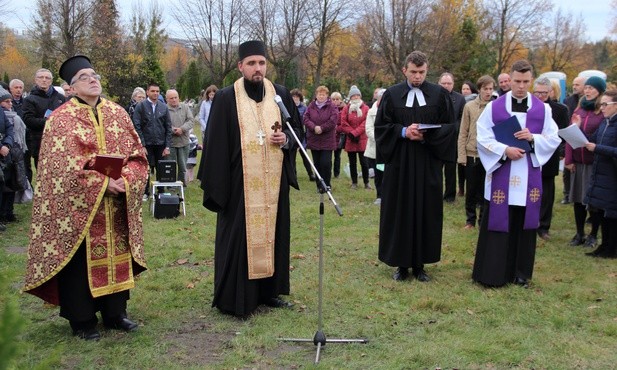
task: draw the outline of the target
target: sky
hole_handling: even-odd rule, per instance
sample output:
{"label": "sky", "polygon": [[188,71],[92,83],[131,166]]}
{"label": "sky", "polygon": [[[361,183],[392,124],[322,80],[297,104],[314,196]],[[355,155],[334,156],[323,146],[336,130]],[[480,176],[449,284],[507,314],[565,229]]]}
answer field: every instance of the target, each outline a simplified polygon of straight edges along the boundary
{"label": "sky", "polygon": [[[615,10],[610,7],[611,0],[552,0],[556,5],[555,9],[560,8],[566,13],[570,13],[577,17],[582,14],[583,21],[586,25],[586,41],[598,41],[609,35],[608,32],[611,26],[610,22],[615,20],[610,17],[615,14]],[[36,0],[23,0],[17,1],[11,0],[7,0],[6,3],[11,4],[17,3],[24,6],[18,7],[14,5],[9,5],[9,7],[16,7],[14,14],[8,15],[9,14],[0,15],[0,20],[9,27],[17,30],[20,32],[25,31],[30,20],[32,12],[36,9]],[[116,0],[123,19],[128,22],[132,13],[133,7],[140,3],[146,6],[150,2],[147,0]],[[182,0],[166,0],[159,1],[159,5],[163,10],[164,15],[171,14],[171,9],[182,3]],[[169,15],[165,19],[168,32],[172,37],[183,37],[182,33],[178,28],[173,26],[173,18]]]}

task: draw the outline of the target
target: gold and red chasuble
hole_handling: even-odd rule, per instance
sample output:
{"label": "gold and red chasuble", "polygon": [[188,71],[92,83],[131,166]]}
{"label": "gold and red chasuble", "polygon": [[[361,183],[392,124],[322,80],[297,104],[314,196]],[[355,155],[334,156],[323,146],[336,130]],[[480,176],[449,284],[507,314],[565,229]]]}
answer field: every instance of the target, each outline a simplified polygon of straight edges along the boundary
{"label": "gold and red chasuble", "polygon": [[248,273],[249,279],[259,279],[274,276],[274,244],[276,225],[277,211],[283,160],[284,155],[280,147],[269,143],[268,139],[273,132],[272,128],[275,123],[280,121],[280,111],[274,100],[276,94],[273,84],[268,80],[264,78],[264,98],[258,103],[249,98],[244,88],[244,81],[241,77],[234,85],[240,130],[242,153],[245,211],[247,245]]}
{"label": "gold and red chasuble", "polygon": [[[122,107],[103,98],[95,109],[73,98],[53,112],[47,121],[42,141],[33,202],[30,240],[24,290],[54,304],[59,304],[57,275],[67,264],[85,240],[89,285],[93,298],[129,289],[134,286],[134,275],[146,269],[143,247],[142,216],[142,195],[147,179],[148,163],[144,149],[130,119]],[[125,183],[126,192],[124,196],[113,197],[104,195],[110,178],[92,169],[97,154],[109,154],[123,156],[125,160],[121,175]]]}

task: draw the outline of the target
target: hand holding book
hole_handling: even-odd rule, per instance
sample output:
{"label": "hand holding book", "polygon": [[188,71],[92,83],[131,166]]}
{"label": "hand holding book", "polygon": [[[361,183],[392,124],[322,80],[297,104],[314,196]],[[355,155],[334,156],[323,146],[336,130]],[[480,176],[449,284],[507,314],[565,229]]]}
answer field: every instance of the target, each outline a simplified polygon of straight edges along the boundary
{"label": "hand holding book", "polygon": [[110,177],[115,180],[121,177],[121,173],[124,163],[124,156],[113,155],[99,154],[96,157],[93,169],[100,173]]}

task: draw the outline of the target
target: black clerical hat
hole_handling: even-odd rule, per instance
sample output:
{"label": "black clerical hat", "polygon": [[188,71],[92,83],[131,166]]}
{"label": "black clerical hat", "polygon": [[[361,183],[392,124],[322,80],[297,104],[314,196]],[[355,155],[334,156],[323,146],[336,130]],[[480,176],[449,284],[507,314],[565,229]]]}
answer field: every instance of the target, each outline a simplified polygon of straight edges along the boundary
{"label": "black clerical hat", "polygon": [[61,66],[59,72],[61,78],[68,83],[71,83],[71,81],[78,71],[88,68],[93,68],[93,67],[89,58],[83,55],[76,55],[66,60]]}
{"label": "black clerical hat", "polygon": [[239,45],[239,60],[243,60],[245,58],[249,56],[255,55],[266,56],[266,48],[264,42],[257,40],[250,40],[252,41],[247,41]]}

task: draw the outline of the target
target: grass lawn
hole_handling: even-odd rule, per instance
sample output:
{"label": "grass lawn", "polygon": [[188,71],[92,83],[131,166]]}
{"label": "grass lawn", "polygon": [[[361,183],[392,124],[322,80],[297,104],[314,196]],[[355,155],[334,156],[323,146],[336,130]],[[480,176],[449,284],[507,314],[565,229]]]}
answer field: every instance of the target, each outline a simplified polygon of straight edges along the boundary
{"label": "grass lawn", "polygon": [[[470,278],[478,232],[464,230],[463,198],[445,206],[442,261],[425,267],[432,282],[392,281],[393,269],[377,260],[379,208],[373,204],[375,191],[349,189],[350,180],[343,175],[333,181],[333,192],[345,215],[340,218],[328,202],[325,206],[325,265],[323,330],[328,338],[367,338],[369,344],[327,344],[321,354],[321,367],[331,369],[532,369],[614,368],[617,357],[617,261],[586,257],[583,248],[566,246],[574,232],[572,206],[561,205],[561,178],[556,179],[558,189],[550,242],[539,240],[533,281],[529,289],[511,286],[500,289],[485,289],[473,283]],[[211,307],[213,287],[213,256],[216,216],[201,206],[201,191],[195,181],[186,189],[187,216],[171,220],[155,220],[144,202],[144,224],[148,270],[139,277],[129,303],[129,316],[141,325],[138,331],[130,334],[103,330],[101,342],[90,343],[72,337],[68,323],[58,316],[58,309],[44,304],[37,298],[21,292],[28,239],[30,205],[16,205],[19,222],[1,234],[0,263],[0,310],[5,312],[0,333],[0,356],[12,347],[18,351],[8,368],[153,369],[314,368],[315,346],[311,343],[279,342],[278,337],[312,338],[317,330],[319,214],[319,197],[298,160],[301,191],[292,191],[291,294],[288,298],[296,304],[292,310],[262,308],[245,321],[221,314]],[[12,331],[17,331],[16,340],[6,342]],[[6,358],[0,357],[0,369],[7,365]]]}

